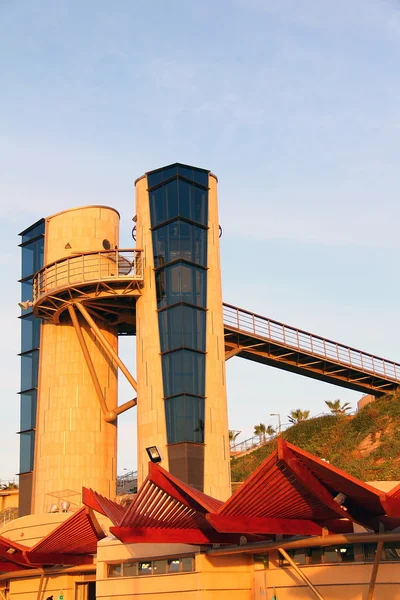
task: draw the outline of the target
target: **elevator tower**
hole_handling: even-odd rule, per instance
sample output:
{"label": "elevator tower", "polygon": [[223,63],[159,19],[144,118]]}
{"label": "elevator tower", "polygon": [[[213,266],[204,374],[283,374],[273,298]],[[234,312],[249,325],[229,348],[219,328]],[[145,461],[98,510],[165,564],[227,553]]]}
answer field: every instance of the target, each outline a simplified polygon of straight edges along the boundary
{"label": "elevator tower", "polygon": [[[136,248],[119,249],[119,214],[115,209],[103,206],[89,206],[68,210],[39,221],[22,232],[22,287],[21,410],[21,458],[20,462],[21,514],[43,513],[64,502],[79,504],[82,486],[90,487],[109,498],[115,496],[117,416],[137,404],[138,436],[138,483],[147,475],[147,447],[157,445],[162,454],[164,466],[180,479],[217,498],[226,499],[230,494],[229,443],[227,414],[217,195],[217,179],[209,171],[180,164],[174,164],[148,173],[136,181]],[[118,338],[120,334],[137,336],[137,374],[135,379],[118,356]],[[137,393],[118,406],[117,378],[119,368]]]}

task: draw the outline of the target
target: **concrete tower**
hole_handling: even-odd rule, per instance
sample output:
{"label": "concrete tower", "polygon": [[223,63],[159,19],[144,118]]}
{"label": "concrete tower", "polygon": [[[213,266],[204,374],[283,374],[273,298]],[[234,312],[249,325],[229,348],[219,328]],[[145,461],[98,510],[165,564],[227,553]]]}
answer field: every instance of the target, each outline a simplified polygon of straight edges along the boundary
{"label": "concrete tower", "polygon": [[230,481],[229,452],[221,282],[217,193],[217,179],[209,171],[179,164],[175,164],[149,173],[136,181],[136,231],[138,247],[143,249],[146,259],[142,294],[137,304],[138,449],[138,477],[140,483],[146,475],[148,459],[145,448],[154,445],[158,446],[163,456],[163,465],[174,475],[212,496],[225,499],[231,494]]}
{"label": "concrete tower", "polygon": [[[22,435],[29,435],[30,455],[27,461],[28,445],[21,440],[21,490],[24,494],[21,514],[47,512],[52,505],[58,506],[64,501],[79,505],[82,485],[90,487],[109,497],[115,495],[116,463],[116,416],[136,403],[136,398],[117,408],[117,370],[119,366],[136,389],[136,383],[118,357],[118,333],[133,333],[135,321],[134,308],[142,280],[140,252],[119,250],[119,215],[112,207],[90,206],[59,213],[40,222],[42,256],[33,269],[28,264],[33,247],[29,230],[23,231],[23,301],[32,300],[33,314],[22,316],[24,345],[24,323],[27,319],[25,338],[36,331],[36,341],[25,341],[30,351],[22,355],[21,423],[30,414],[30,430],[21,429]],[[32,296],[26,298],[28,283],[33,287]],[[28,355],[29,363],[23,360]]]}

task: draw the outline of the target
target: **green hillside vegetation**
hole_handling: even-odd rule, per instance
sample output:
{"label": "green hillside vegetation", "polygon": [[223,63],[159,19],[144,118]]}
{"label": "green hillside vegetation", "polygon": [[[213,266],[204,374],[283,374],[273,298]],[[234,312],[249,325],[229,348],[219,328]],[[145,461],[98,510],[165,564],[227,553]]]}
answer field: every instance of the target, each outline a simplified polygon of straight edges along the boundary
{"label": "green hillside vegetation", "polygon": [[[358,411],[356,415],[334,414],[303,420],[292,426],[282,433],[282,438],[295,445],[321,458],[328,460],[331,464],[364,481],[381,480],[400,480],[400,391],[382,397]],[[272,440],[249,454],[231,459],[232,482],[243,482],[276,447],[276,441]]]}

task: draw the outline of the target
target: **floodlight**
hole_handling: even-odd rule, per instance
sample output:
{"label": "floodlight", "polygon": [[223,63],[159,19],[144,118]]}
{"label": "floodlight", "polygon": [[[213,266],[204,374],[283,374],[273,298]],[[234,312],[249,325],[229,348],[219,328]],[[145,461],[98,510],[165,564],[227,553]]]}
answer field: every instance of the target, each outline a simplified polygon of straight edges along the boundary
{"label": "floodlight", "polygon": [[156,446],[152,446],[145,449],[148,455],[151,462],[154,463],[158,463],[162,461],[162,458],[160,453],[157,447]]}
{"label": "floodlight", "polygon": [[344,502],[346,501],[347,497],[346,495],[340,492],[332,499],[340,506],[343,506]]}
{"label": "floodlight", "polygon": [[6,550],[6,554],[7,553],[11,555],[12,555],[16,552],[16,548],[10,547]]}
{"label": "floodlight", "polygon": [[55,513],[59,512],[59,508],[58,508],[57,504],[52,504],[50,507],[48,512],[51,513]]}
{"label": "floodlight", "polygon": [[29,300],[25,301],[22,301],[18,303],[18,306],[23,310],[27,310],[32,307],[33,307],[33,302]]}

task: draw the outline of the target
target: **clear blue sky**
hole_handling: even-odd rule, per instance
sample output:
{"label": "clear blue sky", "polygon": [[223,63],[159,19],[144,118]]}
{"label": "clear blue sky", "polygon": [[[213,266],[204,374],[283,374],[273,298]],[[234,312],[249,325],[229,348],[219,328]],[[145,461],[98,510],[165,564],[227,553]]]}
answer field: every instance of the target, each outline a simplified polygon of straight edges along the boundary
{"label": "clear blue sky", "polygon": [[[8,478],[18,471],[18,427],[19,352],[18,290],[19,266],[18,232],[39,218],[72,206],[99,203],[115,206],[122,215],[122,246],[130,245],[131,218],[134,214],[133,180],[143,172],[176,161],[211,169],[219,176],[220,220],[223,228],[222,247],[224,300],[400,362],[399,206],[400,170],[400,6],[397,0],[233,0],[191,2],[182,0],[58,1],[0,0],[0,169],[2,301],[0,478]],[[309,408],[314,415],[324,410],[324,400],[339,398],[355,405],[359,394],[234,358],[227,363],[230,427],[250,436],[255,423],[274,424],[269,412],[282,412],[282,422],[292,408]],[[120,469],[136,466],[134,411],[120,417]],[[123,340],[123,356],[134,372],[134,340]],[[122,385],[121,402],[131,396],[129,389]]]}

